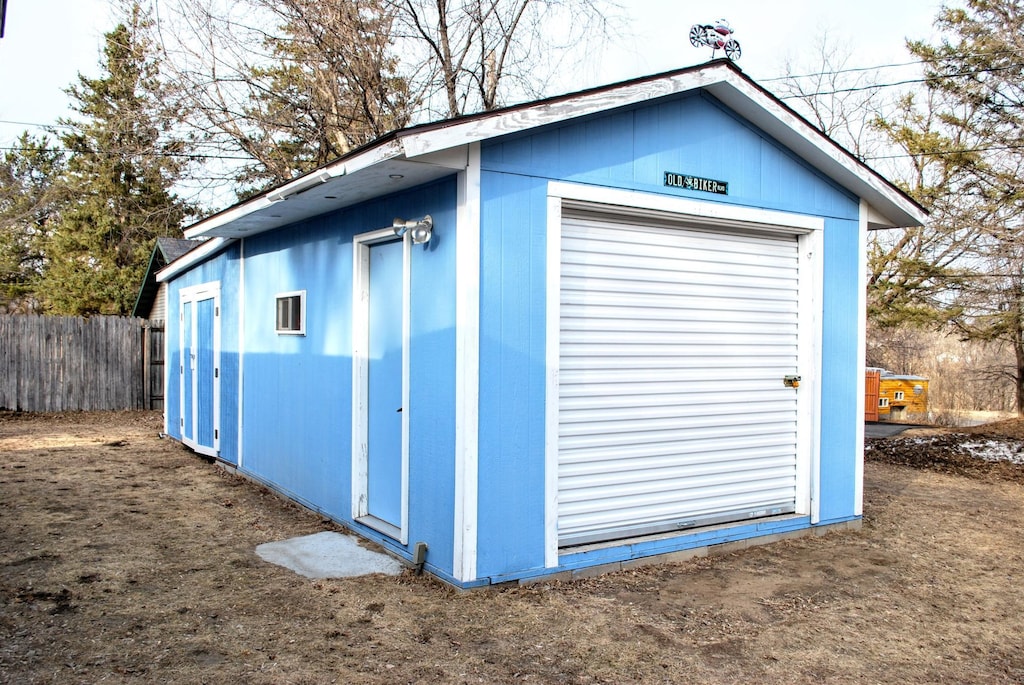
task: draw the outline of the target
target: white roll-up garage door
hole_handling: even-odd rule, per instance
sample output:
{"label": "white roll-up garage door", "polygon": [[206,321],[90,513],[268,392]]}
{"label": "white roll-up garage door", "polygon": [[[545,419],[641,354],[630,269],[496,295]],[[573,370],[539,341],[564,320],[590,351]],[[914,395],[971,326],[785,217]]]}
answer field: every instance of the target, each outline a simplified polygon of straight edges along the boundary
{"label": "white roll-up garage door", "polygon": [[784,376],[798,374],[799,257],[797,236],[705,228],[658,221],[572,213],[564,213],[561,241],[558,438],[558,543],[563,546],[795,512],[797,460],[797,391],[784,385]]}

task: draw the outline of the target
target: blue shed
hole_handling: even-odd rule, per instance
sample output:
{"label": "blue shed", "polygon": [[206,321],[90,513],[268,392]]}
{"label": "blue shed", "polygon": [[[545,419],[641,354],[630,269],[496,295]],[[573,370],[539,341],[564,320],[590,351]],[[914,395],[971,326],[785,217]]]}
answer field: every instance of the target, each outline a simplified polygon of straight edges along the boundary
{"label": "blue shed", "polygon": [[596,572],[836,527],[857,526],[861,518],[864,380],[866,235],[873,228],[919,225],[925,212],[901,191],[842,149],[726,60],[393,133],[309,174],[211,216],[186,229],[187,238],[208,240],[159,272],[168,287],[166,433],[409,559],[423,542],[426,570],[458,587]]}

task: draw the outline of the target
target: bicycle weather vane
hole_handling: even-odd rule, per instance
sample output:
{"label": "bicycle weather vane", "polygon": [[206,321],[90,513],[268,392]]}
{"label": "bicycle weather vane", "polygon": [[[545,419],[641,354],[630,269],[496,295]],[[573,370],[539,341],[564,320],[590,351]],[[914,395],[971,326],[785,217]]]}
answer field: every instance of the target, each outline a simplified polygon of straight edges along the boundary
{"label": "bicycle weather vane", "polygon": [[733,38],[734,31],[725,19],[720,19],[710,24],[694,24],[691,28],[689,34],[689,40],[694,47],[712,47],[712,59],[717,50],[721,49],[730,60],[738,60],[741,55],[741,48],[739,42]]}

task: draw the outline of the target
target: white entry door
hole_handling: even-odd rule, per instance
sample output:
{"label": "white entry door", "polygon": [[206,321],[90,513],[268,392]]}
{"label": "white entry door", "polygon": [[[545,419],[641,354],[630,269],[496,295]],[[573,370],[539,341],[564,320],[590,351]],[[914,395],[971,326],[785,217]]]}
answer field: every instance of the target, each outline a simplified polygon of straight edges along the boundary
{"label": "white entry door", "polygon": [[357,235],[354,242],[353,356],[353,519],[405,544],[408,518],[408,335],[409,243],[395,238],[392,229]]}
{"label": "white entry door", "polygon": [[183,443],[199,453],[211,456],[219,456],[220,344],[220,291],[219,282],[182,289],[179,300],[180,332],[179,342],[180,358],[180,425]]}

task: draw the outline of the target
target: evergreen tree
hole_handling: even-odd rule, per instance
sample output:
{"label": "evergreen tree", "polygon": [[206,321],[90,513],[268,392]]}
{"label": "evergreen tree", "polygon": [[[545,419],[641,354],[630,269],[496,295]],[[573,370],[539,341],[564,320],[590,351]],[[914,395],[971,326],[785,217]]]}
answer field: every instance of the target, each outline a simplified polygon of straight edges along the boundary
{"label": "evergreen tree", "polygon": [[546,92],[551,77],[577,68],[588,47],[600,45],[612,35],[605,12],[616,5],[603,0],[268,0],[162,0],[161,7],[167,64],[178,82],[187,85],[191,102],[188,114],[181,119],[217,157],[242,161],[236,165],[213,163],[209,173],[230,176],[240,196],[290,179],[412,121],[468,114]]}
{"label": "evergreen tree", "polygon": [[318,0],[258,0],[278,19],[281,36],[264,40],[275,62],[268,66],[249,67],[249,79],[253,87],[243,115],[253,133],[237,135],[245,150],[258,161],[242,172],[240,179],[257,188],[277,184],[330,162],[358,147],[407,124],[412,107],[407,82],[396,74],[397,60],[390,54],[392,15],[376,0],[322,2]]}
{"label": "evergreen tree", "polygon": [[889,324],[907,320],[907,313],[938,312],[965,339],[1007,344],[1017,361],[1007,373],[1016,383],[1018,413],[1024,414],[1024,189],[1021,182],[1024,172],[1024,0],[965,0],[962,7],[943,7],[936,22],[946,37],[937,45],[911,41],[910,50],[924,62],[928,88],[927,107],[917,107],[908,99],[898,121],[881,122],[895,141],[915,157],[919,175],[909,190],[934,212],[928,231],[908,232],[871,255],[877,265],[887,265],[888,271],[876,269],[873,291],[876,314],[887,314]]}
{"label": "evergreen tree", "polygon": [[182,222],[191,210],[172,190],[184,172],[183,144],[173,138],[173,114],[165,103],[172,101],[168,85],[161,81],[151,45],[144,36],[149,21],[136,4],[128,8],[124,22],[105,35],[101,77],[93,80],[80,75],[77,84],[67,90],[81,119],[60,122],[70,128],[59,138],[69,154],[65,181],[71,197],[46,244],[47,267],[38,292],[47,310],[55,314],[129,314],[157,236],[180,236]]}
{"label": "evergreen tree", "polygon": [[35,138],[24,132],[12,150],[6,153],[0,162],[0,311],[32,312],[37,306],[35,291],[44,268],[44,244],[59,216],[62,202],[67,196],[62,191],[61,177],[64,167],[64,156],[61,150],[52,148],[48,137]]}

